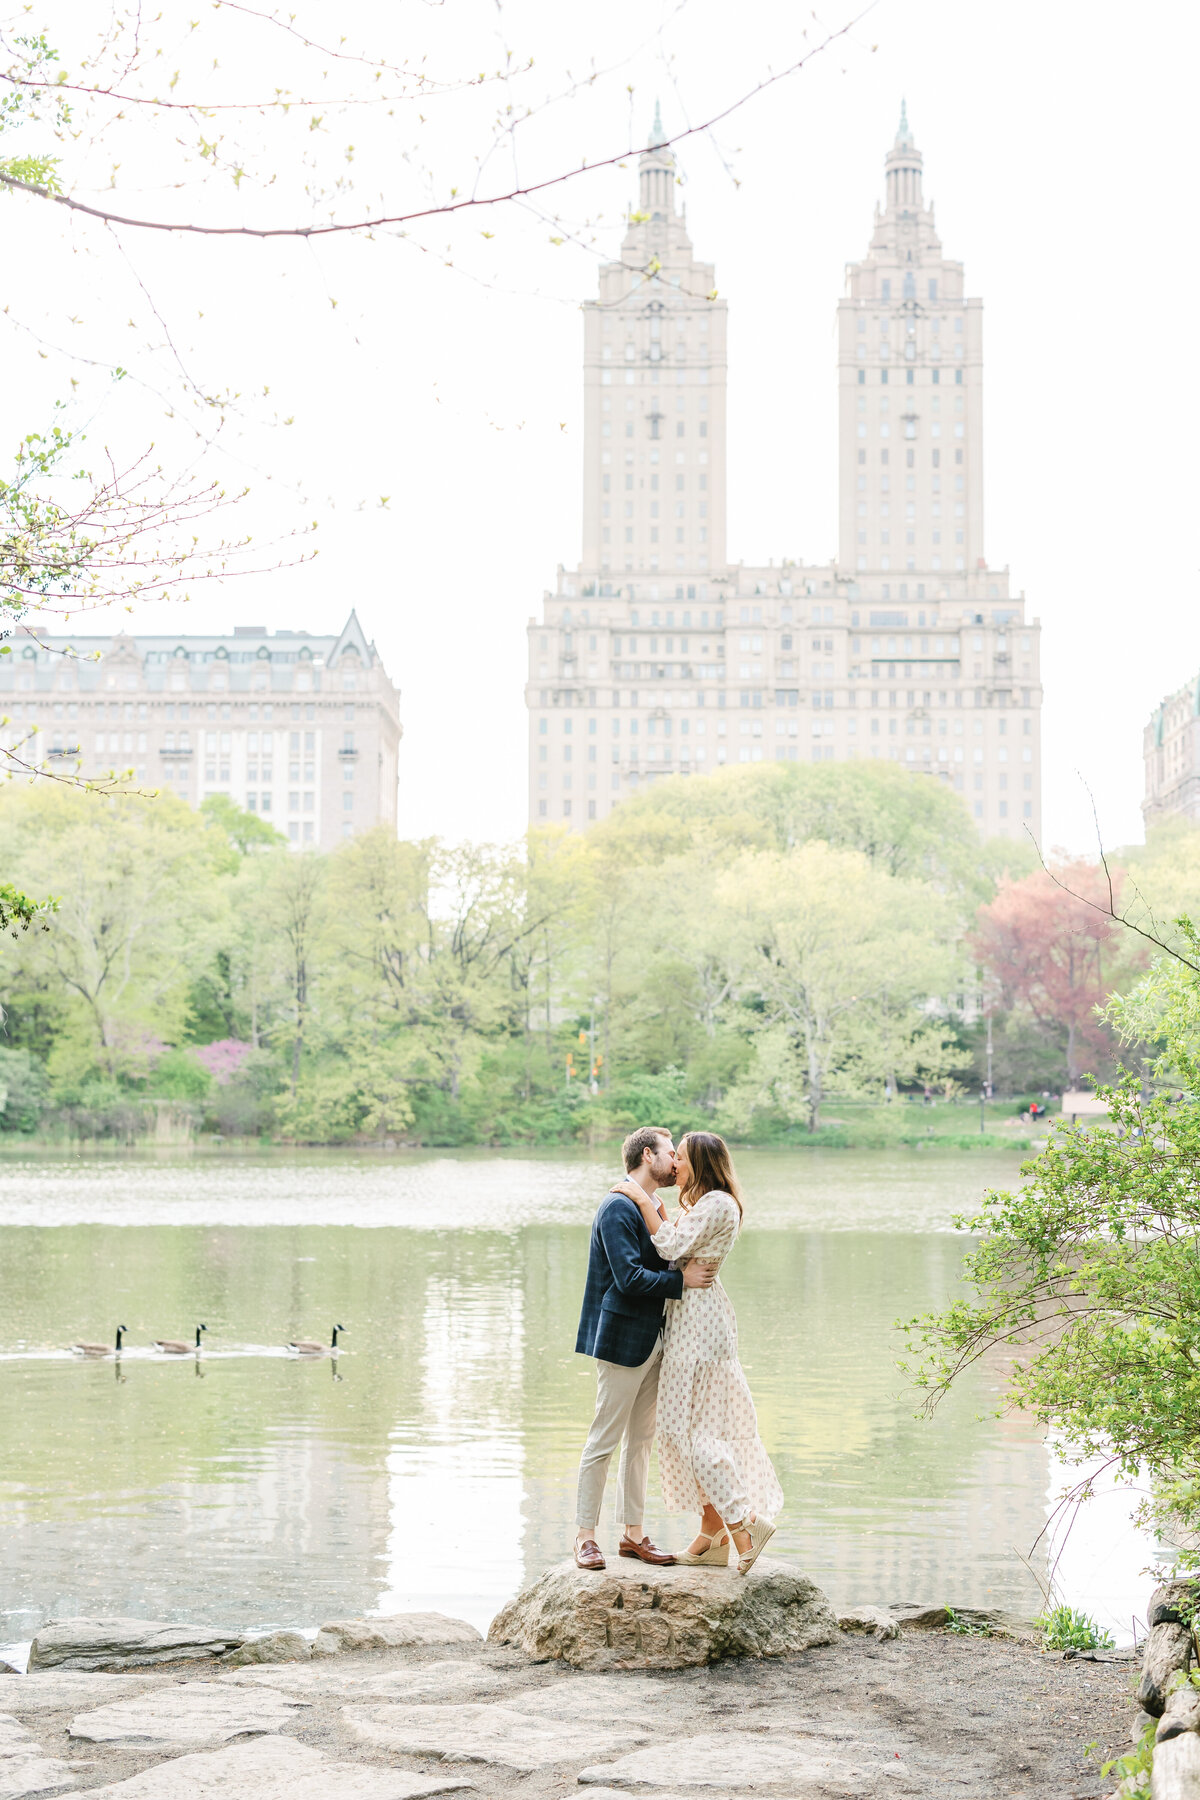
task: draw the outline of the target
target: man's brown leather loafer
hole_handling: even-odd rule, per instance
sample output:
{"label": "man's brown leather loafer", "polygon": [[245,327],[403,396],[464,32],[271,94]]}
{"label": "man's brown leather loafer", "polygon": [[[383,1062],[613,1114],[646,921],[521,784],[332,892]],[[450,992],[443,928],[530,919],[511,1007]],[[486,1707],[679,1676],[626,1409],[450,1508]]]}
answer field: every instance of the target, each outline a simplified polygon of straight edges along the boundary
{"label": "man's brown leather loafer", "polygon": [[603,1571],[607,1566],[597,1543],[593,1540],[589,1539],[576,1543],[574,1554],[575,1563],[581,1569],[593,1571]]}
{"label": "man's brown leather loafer", "polygon": [[663,1565],[673,1565],[676,1560],[674,1556],[653,1546],[647,1534],[640,1542],[635,1542],[627,1536],[622,1537],[619,1547],[619,1555],[623,1557],[636,1558],[648,1564]]}

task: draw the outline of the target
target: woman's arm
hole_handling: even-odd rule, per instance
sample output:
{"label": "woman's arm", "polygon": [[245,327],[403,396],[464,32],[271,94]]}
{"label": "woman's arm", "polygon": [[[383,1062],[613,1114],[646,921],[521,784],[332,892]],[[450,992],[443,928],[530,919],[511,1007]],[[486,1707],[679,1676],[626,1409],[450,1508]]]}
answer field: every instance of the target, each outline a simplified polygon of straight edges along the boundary
{"label": "woman's arm", "polygon": [[702,1262],[709,1255],[718,1263],[737,1232],[731,1228],[727,1210],[734,1208],[734,1201],[716,1191],[701,1198],[691,1209],[681,1211],[674,1222],[662,1222],[652,1234],[653,1245],[662,1258],[679,1263],[693,1256]]}
{"label": "woman's arm", "polygon": [[640,1185],[631,1181],[615,1184],[611,1191],[622,1194],[632,1200],[638,1206],[648,1231],[652,1234],[660,1228],[667,1218],[661,1203],[655,1198],[648,1197]]}

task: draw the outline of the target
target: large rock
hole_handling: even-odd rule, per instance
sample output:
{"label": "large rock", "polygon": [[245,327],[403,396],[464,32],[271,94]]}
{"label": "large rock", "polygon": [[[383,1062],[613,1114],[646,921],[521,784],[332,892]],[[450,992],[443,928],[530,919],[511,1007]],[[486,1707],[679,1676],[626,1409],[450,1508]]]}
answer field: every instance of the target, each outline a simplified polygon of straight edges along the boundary
{"label": "large rock", "polygon": [[611,1790],[644,1789],[688,1789],[717,1790],[721,1800],[731,1800],[745,1792],[786,1795],[788,1800],[801,1794],[816,1796],[878,1792],[875,1782],[882,1775],[907,1775],[907,1767],[897,1758],[888,1763],[858,1756],[853,1745],[790,1736],[768,1737],[734,1730],[682,1739],[639,1750],[610,1763],[582,1768],[578,1782]]}
{"label": "large rock", "polygon": [[478,1704],[409,1706],[381,1704],[346,1706],[342,1719],[357,1738],[374,1746],[412,1756],[441,1758],[451,1762],[476,1761],[525,1772],[596,1756],[613,1755],[647,1741],[652,1734],[650,1729],[623,1722],[616,1730],[576,1722],[568,1732],[560,1721],[532,1716],[509,1705],[482,1705]]}
{"label": "large rock", "polygon": [[89,1671],[126,1669],[217,1658],[243,1643],[243,1633],[118,1618],[114,1619],[77,1619],[60,1621],[44,1626],[32,1641],[28,1670],[56,1668]]}
{"label": "large rock", "polygon": [[310,1708],[307,1701],[269,1689],[229,1687],[212,1683],[167,1685],[131,1698],[116,1700],[71,1720],[70,1737],[105,1744],[188,1745],[223,1742],[242,1735],[276,1733]]}
{"label": "large rock", "polygon": [[1169,1695],[1178,1677],[1189,1672],[1192,1655],[1192,1623],[1197,1600],[1195,1581],[1176,1580],[1162,1584],[1153,1591],[1147,1613],[1148,1633],[1143,1654],[1142,1673],[1136,1697],[1148,1713],[1156,1717],[1162,1716]]}
{"label": "large rock", "polygon": [[74,1781],[74,1773],[68,1763],[45,1755],[42,1748],[16,1719],[6,1714],[0,1714],[0,1800],[21,1800],[22,1796],[69,1785]]}
{"label": "large rock", "polygon": [[212,1753],[187,1755],[153,1766],[129,1778],[71,1796],[69,1800],[333,1800],[419,1800],[472,1786],[463,1779],[422,1776],[387,1767],[329,1762],[320,1750],[285,1738],[265,1737]]}
{"label": "large rock", "polygon": [[498,1615],[489,1629],[489,1642],[516,1646],[535,1660],[561,1659],[583,1669],[672,1668],[710,1663],[725,1657],[790,1655],[836,1639],[838,1622],[826,1597],[807,1576],[781,1561],[761,1557],[746,1578],[731,1570],[624,1563],[598,1574],[579,1570],[571,1560],[553,1567]]}
{"label": "large rock", "polygon": [[322,1625],[312,1646],[312,1657],[321,1657],[369,1652],[389,1649],[449,1645],[482,1642],[481,1634],[467,1622],[436,1613],[415,1612],[377,1618],[336,1621]]}

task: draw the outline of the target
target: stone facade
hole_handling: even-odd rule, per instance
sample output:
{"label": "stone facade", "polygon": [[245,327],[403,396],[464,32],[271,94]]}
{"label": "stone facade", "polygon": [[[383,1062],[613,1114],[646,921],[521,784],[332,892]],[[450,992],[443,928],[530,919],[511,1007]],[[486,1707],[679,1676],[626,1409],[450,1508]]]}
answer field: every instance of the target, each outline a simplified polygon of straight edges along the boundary
{"label": "stone facade", "polygon": [[1041,835],[1039,625],[983,553],[981,302],[964,298],[962,265],[946,261],[921,191],[921,159],[902,114],[867,257],[847,270],[847,294],[839,304],[839,559],[830,565],[787,560],[761,569],[725,561],[725,305],[714,297],[713,266],[697,263],[675,197],[674,157],[661,146],[640,158],[640,195],[616,263],[602,269],[599,300],[585,308],[584,560],[559,576],[528,628],[529,820],[584,828],[644,783],[671,774],[704,774],[729,762],[878,759],[898,762],[959,792],[984,836]]}
{"label": "stone facade", "polygon": [[295,848],[330,848],[381,823],[395,830],[400,727],[397,692],[353,611],[340,634],[319,635],[241,625],[228,636],[75,635],[68,638],[18,628],[11,638],[11,654],[0,659],[0,709],[7,718],[4,740],[31,763],[94,775],[131,771],[133,784],[172,792],[192,805],[220,792],[274,824]]}
{"label": "stone facade", "polygon": [[1142,811],[1147,827],[1174,813],[1200,821],[1200,675],[1160,702],[1144,731],[1145,794]]}

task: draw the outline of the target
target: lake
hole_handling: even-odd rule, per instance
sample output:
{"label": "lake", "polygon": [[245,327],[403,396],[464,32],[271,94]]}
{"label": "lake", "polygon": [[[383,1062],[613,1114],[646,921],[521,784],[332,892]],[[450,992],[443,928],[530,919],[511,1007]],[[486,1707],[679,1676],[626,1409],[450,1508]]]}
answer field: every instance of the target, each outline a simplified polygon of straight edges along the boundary
{"label": "lake", "polygon": [[[85,1614],[308,1628],[329,1617],[432,1607],[485,1624],[501,1603],[571,1546],[576,1462],[592,1410],[593,1365],[572,1354],[591,1216],[615,1165],[592,1152],[262,1152],[55,1155],[6,1153],[0,1166],[0,1640],[26,1641],[45,1619]],[[771,1550],[799,1562],[840,1605],[893,1599],[1038,1610],[1039,1589],[1024,1564],[1068,1475],[1029,1422],[993,1417],[1000,1371],[981,1369],[927,1421],[897,1367],[896,1319],[942,1305],[954,1292],[966,1242],[950,1223],[989,1187],[1018,1181],[1019,1155],[918,1150],[741,1152],[747,1226],[722,1275],[739,1314],[742,1355],[788,1503]],[[1116,1493],[1080,1512],[1056,1571],[1062,1590],[1126,1638],[1149,1585],[1138,1573],[1153,1551],[1127,1529],[1128,1496]],[[340,1358],[298,1362],[283,1349],[291,1335],[326,1339],[335,1320],[347,1328]],[[74,1338],[109,1340],[118,1321],[130,1329],[121,1360],[84,1362],[66,1352]],[[165,1358],[150,1347],[154,1336],[190,1337],[200,1320],[209,1328],[202,1357]],[[656,1541],[680,1546],[692,1528],[651,1503],[648,1525]]]}

